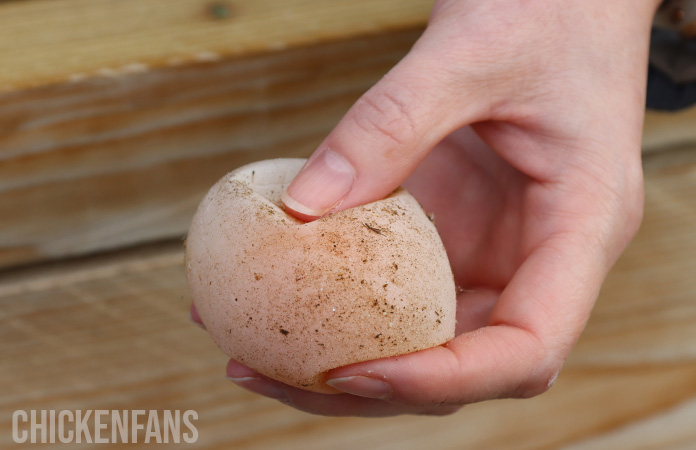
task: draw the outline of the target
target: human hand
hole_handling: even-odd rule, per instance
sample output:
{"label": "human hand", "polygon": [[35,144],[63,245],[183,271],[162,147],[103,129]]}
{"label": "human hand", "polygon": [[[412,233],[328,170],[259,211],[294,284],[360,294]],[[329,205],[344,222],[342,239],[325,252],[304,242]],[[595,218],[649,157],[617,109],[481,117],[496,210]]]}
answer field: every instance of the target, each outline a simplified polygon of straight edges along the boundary
{"label": "human hand", "polygon": [[531,397],[550,388],[587,320],[607,272],[636,232],[642,215],[642,180],[640,148],[650,22],[659,2],[534,0],[530,2],[443,0],[435,5],[428,29],[403,61],[360,99],[324,141],[284,195],[284,202],[290,213],[306,220],[383,198],[403,182],[428,211],[433,211],[458,284],[466,290],[458,296],[458,335],[445,345],[411,354],[339,367],[328,373],[328,384],[345,394],[327,395],[300,390],[264,377],[232,360],[228,365],[227,375],[250,390],[281,400],[301,410],[319,414],[377,416],[405,413],[446,414],[468,403],[499,397]]}

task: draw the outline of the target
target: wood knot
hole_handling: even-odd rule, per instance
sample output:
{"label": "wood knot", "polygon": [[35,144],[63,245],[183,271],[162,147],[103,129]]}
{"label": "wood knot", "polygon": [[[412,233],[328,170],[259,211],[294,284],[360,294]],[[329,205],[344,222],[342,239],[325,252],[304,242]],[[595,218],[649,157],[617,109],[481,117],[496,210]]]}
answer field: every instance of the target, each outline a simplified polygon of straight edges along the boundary
{"label": "wood knot", "polygon": [[230,18],[233,14],[233,8],[229,2],[221,1],[216,2],[212,3],[207,6],[207,15],[215,20],[224,20]]}

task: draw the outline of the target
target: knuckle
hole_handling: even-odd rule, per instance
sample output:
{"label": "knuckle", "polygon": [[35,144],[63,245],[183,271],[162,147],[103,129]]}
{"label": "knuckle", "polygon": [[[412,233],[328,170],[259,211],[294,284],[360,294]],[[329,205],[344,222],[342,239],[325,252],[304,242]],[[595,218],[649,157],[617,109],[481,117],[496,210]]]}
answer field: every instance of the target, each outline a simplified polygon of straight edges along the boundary
{"label": "knuckle", "polygon": [[554,385],[562,368],[565,361],[564,355],[571,349],[557,348],[552,350],[543,344],[541,340],[538,340],[535,351],[529,355],[535,362],[525,377],[521,378],[520,381],[514,389],[510,397],[515,398],[529,398],[537,396],[546,392]]}
{"label": "knuckle", "polygon": [[561,370],[561,364],[549,364],[544,367],[540,367],[534,374],[523,381],[517,388],[513,397],[516,398],[531,398],[542,394],[546,392],[554,385]]}
{"label": "knuckle", "polygon": [[628,200],[626,203],[626,223],[628,235],[628,238],[631,239],[636,235],[643,221],[644,207],[644,188],[642,172],[632,179],[629,187]]}
{"label": "knuckle", "polygon": [[643,220],[644,198],[643,176],[639,161],[629,161],[621,166],[617,163],[607,163],[604,167],[600,167],[600,162],[593,163],[594,167],[575,181],[570,193],[574,202],[566,202],[574,205],[581,221],[576,221],[574,225],[578,225],[577,230],[585,241],[592,244],[592,248],[607,256],[607,261],[613,263],[637,233]]}
{"label": "knuckle", "polygon": [[421,411],[416,415],[429,416],[438,416],[438,417],[451,415],[459,411],[462,407],[462,405],[438,405],[438,406]]}
{"label": "knuckle", "polygon": [[613,232],[608,234],[610,241],[618,252],[608,252],[616,258],[636,235],[642,223],[644,207],[644,193],[642,169],[639,164],[631,164],[635,167],[625,169],[625,174],[619,186],[614,189],[613,204],[613,213],[609,213],[605,215],[611,219],[613,227]]}
{"label": "knuckle", "polygon": [[399,96],[385,92],[370,92],[359,99],[351,116],[354,123],[359,129],[370,136],[377,136],[377,138],[383,138],[390,142],[392,146],[400,147],[406,144],[416,136],[416,126],[409,108],[408,95],[405,90],[400,90]]}

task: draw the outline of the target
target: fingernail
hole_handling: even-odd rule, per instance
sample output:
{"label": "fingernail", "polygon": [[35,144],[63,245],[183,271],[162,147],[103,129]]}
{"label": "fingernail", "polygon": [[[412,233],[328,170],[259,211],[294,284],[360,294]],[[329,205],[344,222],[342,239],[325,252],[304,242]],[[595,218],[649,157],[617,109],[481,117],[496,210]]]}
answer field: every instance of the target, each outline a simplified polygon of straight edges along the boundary
{"label": "fingernail", "polygon": [[283,389],[273,382],[255,377],[226,377],[231,381],[243,388],[261,395],[284,402],[288,401],[287,397]]}
{"label": "fingernail", "polygon": [[306,216],[317,218],[322,216],[331,211],[343,198],[350,191],[355,179],[355,170],[344,156],[327,147],[321,149],[312,156],[282,196],[282,200],[286,207]]}
{"label": "fingernail", "polygon": [[554,374],[548,381],[547,384],[547,388],[549,388],[550,389],[556,382],[558,378],[560,371],[555,373]]}
{"label": "fingernail", "polygon": [[335,378],[327,381],[328,385],[336,389],[353,395],[370,398],[385,400],[392,397],[393,391],[390,385],[385,381],[373,378],[362,376],[350,376],[352,377]]}
{"label": "fingernail", "polygon": [[191,322],[192,323],[198,327],[205,330],[206,329],[204,325],[202,323],[195,321],[191,314],[189,314],[189,319]]}

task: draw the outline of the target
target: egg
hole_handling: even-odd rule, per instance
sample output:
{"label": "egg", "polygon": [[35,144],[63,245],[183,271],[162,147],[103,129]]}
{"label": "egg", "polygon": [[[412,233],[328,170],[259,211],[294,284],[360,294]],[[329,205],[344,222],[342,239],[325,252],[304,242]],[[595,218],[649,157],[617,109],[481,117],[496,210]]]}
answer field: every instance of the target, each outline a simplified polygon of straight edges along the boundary
{"label": "egg", "polygon": [[357,362],[399,355],[440,345],[455,337],[456,290],[446,252],[434,225],[415,199],[401,187],[382,200],[334,213],[307,224],[285,213],[281,200],[282,193],[305,163],[304,159],[278,159],[258,162],[240,168],[225,176],[212,187],[197,209],[186,241],[186,270],[193,301],[202,320],[215,342],[225,354],[264,375],[287,384],[311,391],[328,393],[337,391],[325,384],[326,371]]}

